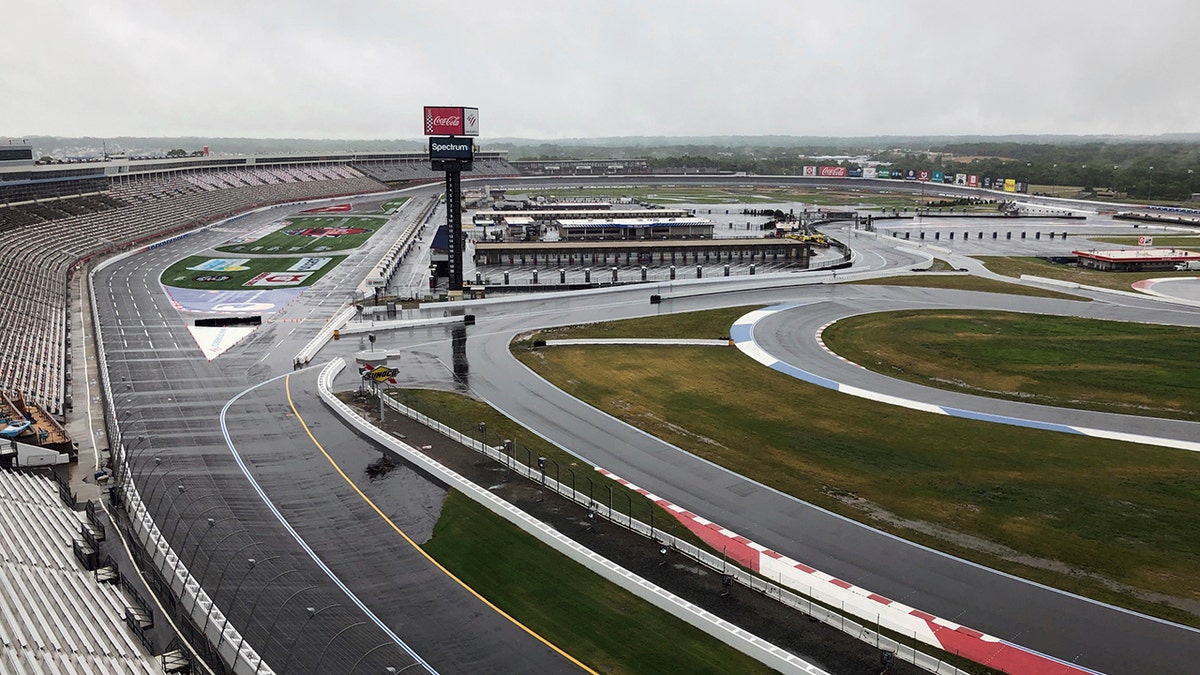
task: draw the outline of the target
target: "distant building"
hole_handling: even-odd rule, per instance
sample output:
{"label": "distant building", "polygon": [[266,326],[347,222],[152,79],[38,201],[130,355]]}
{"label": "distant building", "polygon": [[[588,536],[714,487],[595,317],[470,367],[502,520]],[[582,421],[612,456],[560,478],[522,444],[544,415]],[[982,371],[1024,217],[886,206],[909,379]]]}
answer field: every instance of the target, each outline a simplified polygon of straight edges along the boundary
{"label": "distant building", "polygon": [[1126,271],[1138,272],[1175,270],[1179,265],[1195,265],[1200,268],[1200,253],[1186,250],[1170,248],[1139,248],[1102,251],[1088,251],[1078,250],[1073,252],[1077,257],[1079,266],[1092,269],[1121,272]]}
{"label": "distant building", "polygon": [[567,241],[624,240],[635,241],[639,240],[690,239],[711,238],[713,233],[713,223],[706,219],[694,217],[681,217],[679,218],[634,218],[616,219],[610,218],[558,219],[553,222],[562,240]]}

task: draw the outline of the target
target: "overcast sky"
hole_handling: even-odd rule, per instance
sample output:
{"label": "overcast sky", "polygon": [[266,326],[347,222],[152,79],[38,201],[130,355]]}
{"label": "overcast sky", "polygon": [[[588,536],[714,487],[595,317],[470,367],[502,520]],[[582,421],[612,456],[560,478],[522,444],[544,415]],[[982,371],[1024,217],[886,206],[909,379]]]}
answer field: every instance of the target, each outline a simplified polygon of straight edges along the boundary
{"label": "overcast sky", "polygon": [[7,0],[0,9],[0,135],[211,136],[370,139],[420,138],[422,105],[478,106],[481,137],[555,138],[651,135],[737,135],[1144,134],[1200,131],[1200,3],[1193,0],[1056,0],[815,2],[807,1],[511,0],[507,1],[209,0]]}

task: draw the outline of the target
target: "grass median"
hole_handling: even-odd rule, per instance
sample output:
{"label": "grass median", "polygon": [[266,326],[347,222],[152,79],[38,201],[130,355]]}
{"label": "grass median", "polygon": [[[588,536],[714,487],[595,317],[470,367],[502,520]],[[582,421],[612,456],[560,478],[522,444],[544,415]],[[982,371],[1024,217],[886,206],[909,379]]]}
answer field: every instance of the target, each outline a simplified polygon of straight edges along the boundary
{"label": "grass median", "polygon": [[599,673],[769,673],[773,670],[602,578],[531,537],[462,494],[453,491],[448,494],[432,538],[422,547],[463,581],[513,617]]}
{"label": "grass median", "polygon": [[[700,456],[797,497],[912,539],[1034,580],[1196,626],[1200,594],[1200,516],[1194,508],[1200,493],[1200,457],[1194,453],[926,414],[851,397],[805,383],[755,364],[732,348],[629,347],[556,347],[536,350],[515,346],[520,359],[554,384],[594,406]],[[727,332],[729,317],[742,309],[656,318],[668,325],[676,321],[703,326],[692,338]],[[618,322],[605,330],[610,335],[639,333],[635,323]],[[661,325],[645,338],[678,333]],[[536,337],[575,337],[566,329]],[[593,336],[599,328],[590,325],[580,333]],[[713,322],[703,327],[705,313]]]}
{"label": "grass median", "polygon": [[1179,355],[1200,353],[1200,332],[1176,327],[1064,317],[1047,317],[1008,312],[927,310],[878,313],[849,317],[830,326],[822,333],[825,344],[840,356],[883,374],[932,387],[1044,405],[1196,421],[1200,418],[1200,364]]}

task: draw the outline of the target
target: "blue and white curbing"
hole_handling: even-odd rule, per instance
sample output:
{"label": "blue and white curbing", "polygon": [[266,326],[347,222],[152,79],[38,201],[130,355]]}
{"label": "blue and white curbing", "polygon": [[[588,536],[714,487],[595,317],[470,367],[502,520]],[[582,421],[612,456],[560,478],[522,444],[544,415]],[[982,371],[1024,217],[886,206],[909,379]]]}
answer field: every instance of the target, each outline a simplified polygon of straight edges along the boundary
{"label": "blue and white curbing", "polygon": [[[771,315],[801,306],[796,304],[781,304],[754,311],[740,317],[730,329],[731,338],[740,351],[756,361],[772,369],[809,383],[857,397],[919,411],[966,419],[1100,438],[1200,452],[1200,442],[1060,424],[938,405],[877,392],[841,383],[815,374],[776,358],[764,350],[753,339],[753,329],[755,324]],[[818,332],[816,339],[821,340]]]}

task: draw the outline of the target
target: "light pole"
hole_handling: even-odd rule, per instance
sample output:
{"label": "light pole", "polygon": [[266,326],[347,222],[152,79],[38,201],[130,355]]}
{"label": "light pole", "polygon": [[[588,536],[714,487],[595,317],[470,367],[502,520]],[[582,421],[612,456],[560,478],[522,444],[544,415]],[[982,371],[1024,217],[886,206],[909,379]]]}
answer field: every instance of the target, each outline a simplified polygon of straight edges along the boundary
{"label": "light pole", "polygon": [[344,633],[349,630],[356,627],[366,625],[366,621],[358,621],[344,627],[340,630],[327,642],[320,655],[314,671],[320,673],[321,672],[321,665],[329,647],[334,641]]}
{"label": "light pole", "polygon": [[1152,197],[1152,179],[1154,167],[1149,165],[1149,170],[1147,182],[1147,202],[1151,201]]}
{"label": "light pole", "polygon": [[247,629],[241,633],[241,638],[237,646],[236,652],[240,653],[245,642],[258,603],[266,589],[270,587],[275,581],[287,575],[299,571],[295,569],[289,569],[278,574],[261,587],[256,595],[254,600],[251,605],[250,612],[247,618]]}
{"label": "light pole", "polygon": [[[225,620],[220,630],[218,642],[216,648],[218,652],[223,641],[225,633],[230,622],[235,603],[239,597],[242,585],[251,574],[256,567],[257,563],[256,559],[252,558],[247,558],[250,567],[240,580],[238,584],[235,588],[233,599],[230,606],[230,610],[225,616]],[[279,559],[280,555],[275,555],[260,561],[264,563]]]}
{"label": "light pole", "polygon": [[[282,603],[277,611],[267,632],[268,640],[272,638],[274,634],[274,630],[279,617],[283,610],[290,601],[298,595],[309,590],[317,588],[316,585],[311,584],[295,591]],[[262,654],[260,654],[258,663],[256,665],[255,675],[257,675],[259,669],[264,659]],[[261,650],[265,653],[266,649]]]}
{"label": "light pole", "polygon": [[[348,675],[352,675],[356,672],[359,665],[368,657],[373,653],[385,647],[394,645],[395,643],[391,641],[387,641],[379,644],[362,654],[355,662]],[[395,668],[389,667],[386,672],[391,673],[399,672]]]}
{"label": "light pole", "polygon": [[[206,559],[204,565],[204,571],[194,574],[197,584],[202,587],[202,582],[205,574],[210,566],[212,561],[215,556],[210,553]],[[219,550],[221,545],[229,538],[240,533],[249,533],[243,528],[228,533],[218,541],[217,545],[214,547],[214,551]],[[203,542],[207,535],[213,531],[215,523],[210,521],[210,529],[200,539],[197,546],[197,555],[202,548]],[[193,611],[199,601],[199,592],[197,592],[195,601],[193,602],[192,609]]]}
{"label": "light pole", "polygon": [[319,609],[315,609],[312,607],[305,607],[309,615],[301,625],[292,641],[288,651],[288,658],[286,659],[280,672],[287,673],[287,666],[290,662],[291,657],[295,652],[294,646],[309,621],[325,610],[341,606],[337,602],[323,607]]}
{"label": "light pole", "polygon": [[[174,540],[176,534],[180,523],[184,520],[184,515],[190,507],[210,497],[219,495],[214,492],[207,492],[202,496],[193,500],[183,508],[179,518],[177,518],[174,524],[170,535],[168,541]],[[225,505],[221,503],[212,506],[198,514],[197,518],[202,518],[211,511]]]}
{"label": "light pole", "polygon": [[[207,625],[211,619],[212,610],[216,607],[216,594],[222,586],[225,574],[227,573],[233,561],[238,559],[242,552],[252,546],[260,546],[260,542],[251,541],[238,549],[226,563],[222,570],[217,583],[213,588],[213,592],[210,596],[211,603],[206,615],[205,623],[201,630],[202,635],[206,634]],[[251,566],[252,568],[254,559],[250,558]]]}

